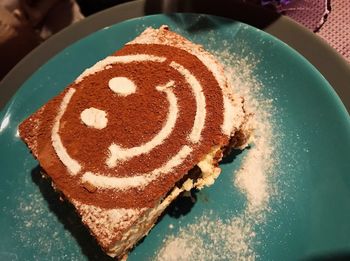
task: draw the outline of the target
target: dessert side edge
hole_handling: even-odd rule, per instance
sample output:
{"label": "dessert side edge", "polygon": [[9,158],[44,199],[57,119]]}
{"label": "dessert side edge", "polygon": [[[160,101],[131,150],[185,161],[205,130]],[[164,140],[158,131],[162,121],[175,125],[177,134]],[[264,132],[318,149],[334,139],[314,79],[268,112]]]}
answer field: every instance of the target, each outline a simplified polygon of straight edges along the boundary
{"label": "dessert side edge", "polygon": [[108,255],[122,258],[151,229],[159,217],[176,197],[185,191],[211,185],[220,174],[219,160],[233,148],[244,149],[253,130],[250,120],[252,115],[245,106],[244,99],[233,92],[225,75],[224,69],[213,55],[202,48],[170,30],[166,25],[157,29],[149,28],[114,54],[105,58],[86,70],[60,94],[50,101],[21,124],[19,128],[20,136],[26,143],[38,161],[46,176],[51,179],[55,188],[62,193],[67,200],[74,205],[83,222]]}

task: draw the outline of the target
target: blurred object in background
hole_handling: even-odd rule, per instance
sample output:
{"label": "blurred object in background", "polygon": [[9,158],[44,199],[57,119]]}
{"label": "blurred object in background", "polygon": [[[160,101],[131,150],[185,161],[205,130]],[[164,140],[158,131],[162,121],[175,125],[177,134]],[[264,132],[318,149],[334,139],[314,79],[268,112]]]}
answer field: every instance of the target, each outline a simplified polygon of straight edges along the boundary
{"label": "blurred object in background", "polygon": [[79,7],[74,0],[0,0],[0,55],[1,59],[0,72],[0,79],[2,79],[7,72],[29,52],[41,42],[57,32],[71,24],[84,18],[80,11]]}
{"label": "blurred object in background", "polygon": [[323,25],[326,20],[330,10],[330,0],[281,0],[276,3],[276,1],[266,0],[262,0],[263,5],[270,4],[274,5],[276,11],[283,14],[288,16],[294,20],[298,22],[314,32],[318,31],[321,26]]}
{"label": "blurred object in background", "polygon": [[76,22],[84,18],[80,11],[79,7],[74,0],[19,0],[21,8],[29,21],[33,27],[37,29],[42,39],[46,39],[52,35],[75,22]]}
{"label": "blurred object in background", "polygon": [[[0,79],[22,58],[31,50],[41,42],[57,32],[73,23],[82,19],[87,16],[118,4],[130,1],[131,0],[0,0],[0,56],[1,60],[0,71]],[[276,12],[286,15],[322,37],[345,58],[350,62],[350,0],[227,0],[257,5],[274,10]],[[172,0],[163,0],[164,6],[170,6],[177,3]]]}
{"label": "blurred object in background", "polygon": [[88,16],[95,13],[111,7],[122,3],[128,2],[131,0],[76,0],[76,1],[80,7],[81,11],[84,16]]}
{"label": "blurred object in background", "polygon": [[261,4],[264,6],[268,6],[276,11],[289,17],[301,24],[321,37],[349,62],[350,62],[350,0],[261,0]]}
{"label": "blurred object in background", "polygon": [[26,20],[23,19],[20,15],[10,11],[2,6],[0,6],[0,55],[1,59],[0,70],[0,79],[2,79],[5,74],[24,56],[37,45],[40,43],[40,39],[33,29]]}

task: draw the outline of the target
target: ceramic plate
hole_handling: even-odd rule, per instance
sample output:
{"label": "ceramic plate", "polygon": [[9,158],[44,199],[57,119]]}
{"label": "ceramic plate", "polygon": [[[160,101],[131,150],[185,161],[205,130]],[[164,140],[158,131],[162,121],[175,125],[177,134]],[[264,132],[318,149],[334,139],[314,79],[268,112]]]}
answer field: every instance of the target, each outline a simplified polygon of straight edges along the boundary
{"label": "ceramic plate", "polygon": [[[261,216],[251,216],[255,221],[240,219],[249,223],[248,235],[232,229],[232,223],[243,216],[249,202],[245,194],[234,182],[235,176],[252,148],[248,149],[222,164],[223,171],[216,183],[211,187],[195,193],[196,203],[184,199],[173,206],[144,240],[138,244],[129,256],[130,260],[152,260],[169,246],[169,242],[174,242],[175,250],[188,251],[188,247],[183,248],[175,241],[187,242],[189,238],[195,239],[196,223],[209,228],[215,226],[218,233],[229,234],[222,237],[213,236],[211,232],[198,234],[198,241],[202,240],[208,249],[215,249],[225,257],[254,257],[259,260],[288,260],[322,258],[333,256],[350,257],[350,205],[347,201],[350,197],[350,118],[343,105],[331,87],[319,72],[301,56],[281,41],[261,31],[236,21],[211,16],[183,14],[179,15],[156,15],[126,21],[96,32],[71,45],[52,58],[31,76],[14,96],[0,115],[0,161],[2,181],[0,185],[0,233],[0,260],[77,260],[106,258],[82,226],[69,205],[61,204],[48,183],[40,178],[36,162],[22,141],[18,138],[17,125],[71,82],[86,68],[118,49],[137,35],[146,27],[168,24],[171,28],[212,51],[240,59],[246,58],[247,64],[255,62],[251,71],[256,82],[263,87],[257,93],[261,101],[270,101],[276,145],[274,155],[277,159],[267,185],[273,188],[268,203]],[[248,250],[222,247],[223,241],[244,243]]]}

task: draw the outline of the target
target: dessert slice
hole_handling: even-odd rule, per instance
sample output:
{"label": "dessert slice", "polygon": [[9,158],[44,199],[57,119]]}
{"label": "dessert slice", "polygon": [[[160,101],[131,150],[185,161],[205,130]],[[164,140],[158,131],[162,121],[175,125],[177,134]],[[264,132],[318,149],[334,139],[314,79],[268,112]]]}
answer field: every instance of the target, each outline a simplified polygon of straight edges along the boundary
{"label": "dessert slice", "polygon": [[224,152],[232,148],[240,148],[244,146],[250,133],[248,122],[249,115],[245,112],[242,98],[235,96],[226,78],[222,67],[214,57],[198,45],[169,30],[166,25],[158,29],[148,28],[139,36],[120,50],[86,70],[70,85],[22,123],[19,127],[20,136],[25,142],[56,189],[61,192],[68,201],[73,204],[84,223],[106,253],[113,257],[122,257],[134,246],[137,241],[147,234],[166,207],[182,192],[212,184],[221,171],[218,165]]}

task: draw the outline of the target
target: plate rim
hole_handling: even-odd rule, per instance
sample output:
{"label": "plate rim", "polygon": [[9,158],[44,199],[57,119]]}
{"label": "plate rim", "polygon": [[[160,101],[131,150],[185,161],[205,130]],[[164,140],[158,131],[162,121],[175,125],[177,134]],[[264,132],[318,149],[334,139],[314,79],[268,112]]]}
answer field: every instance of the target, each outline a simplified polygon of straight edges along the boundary
{"label": "plate rim", "polygon": [[[298,60],[303,62],[308,68],[312,69],[313,74],[319,78],[322,78],[322,82],[328,86],[331,87],[328,82],[316,68],[301,55],[292,48],[290,48],[287,44],[287,48],[282,48],[289,52],[292,52],[294,57],[296,55]],[[278,41],[281,45],[285,46],[286,44],[278,39],[262,31],[257,32],[260,34],[265,34],[263,35],[270,38],[271,37],[272,37],[274,41]],[[330,92],[337,96],[332,88],[327,88],[327,96],[329,95],[329,91]],[[55,58],[55,56],[60,54],[63,50],[62,50],[54,56],[50,58],[47,62],[51,61],[50,60]],[[11,101],[15,101],[15,95],[11,100]],[[334,96],[331,101],[332,102],[334,102]],[[44,66],[47,64],[46,63],[42,65]],[[218,18],[222,19],[222,17],[218,17]],[[79,40],[84,40],[84,38],[83,38]],[[130,21],[129,19],[128,21],[124,21],[126,22]],[[250,25],[249,27],[253,29]],[[134,20],[136,19],[132,19],[130,20]],[[342,104],[341,101],[340,104]]]}

